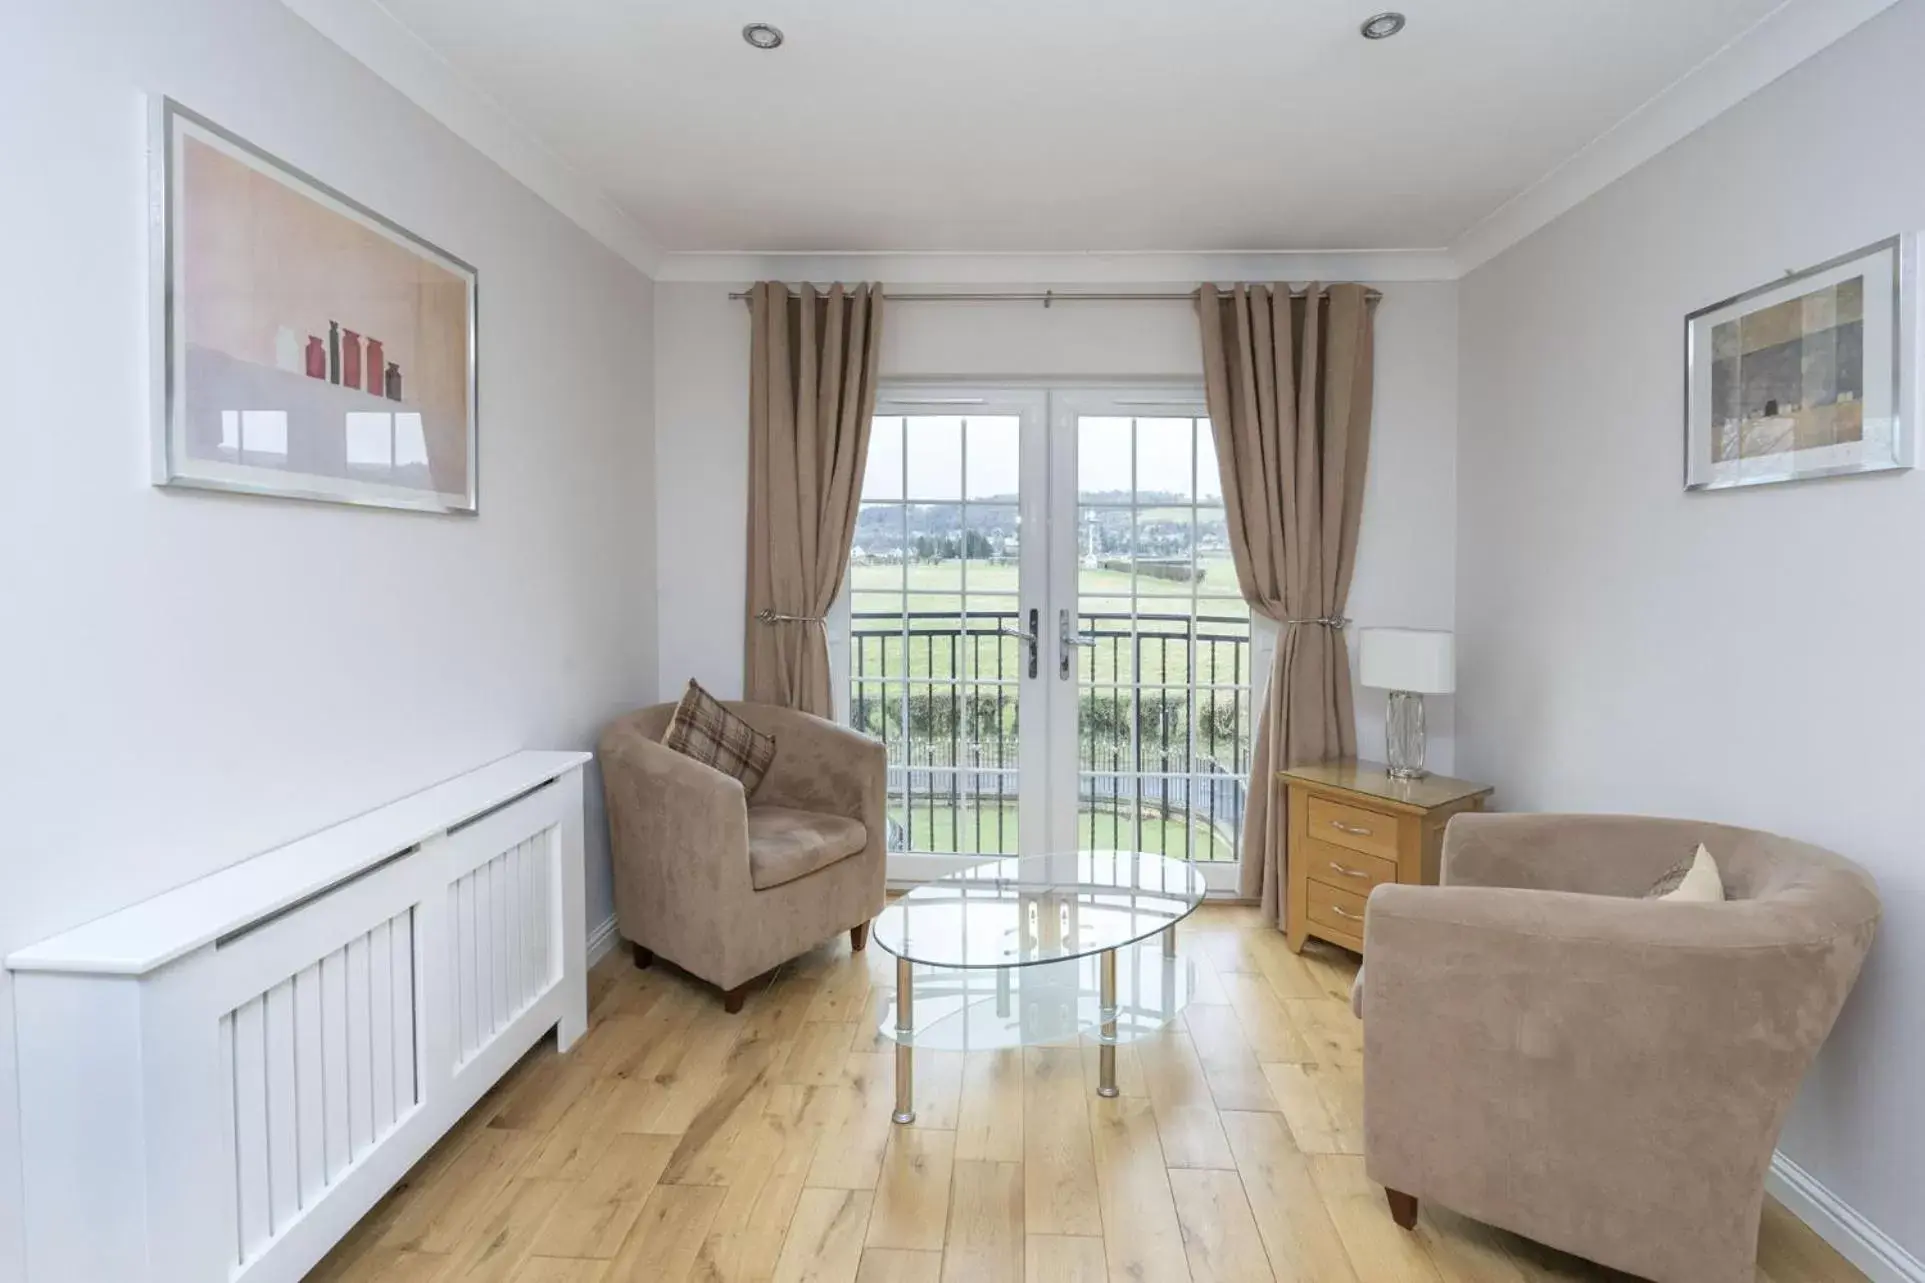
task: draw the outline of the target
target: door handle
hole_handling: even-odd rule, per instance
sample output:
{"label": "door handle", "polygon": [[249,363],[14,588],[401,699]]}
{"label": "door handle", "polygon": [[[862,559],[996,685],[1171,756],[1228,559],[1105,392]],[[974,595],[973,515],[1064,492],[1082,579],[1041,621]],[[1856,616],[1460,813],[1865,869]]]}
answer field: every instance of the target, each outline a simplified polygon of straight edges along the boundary
{"label": "door handle", "polygon": [[1028,648],[1027,675],[1031,678],[1037,677],[1039,640],[1038,632],[1039,620],[1039,612],[1036,608],[1029,611],[1029,626],[1028,631],[1006,624],[999,627],[998,631],[1001,635],[1014,638],[1026,643]]}
{"label": "door handle", "polygon": [[1059,611],[1059,679],[1068,680],[1071,675],[1071,647],[1093,648],[1098,644],[1094,638],[1075,632],[1072,627],[1070,610],[1064,609]]}

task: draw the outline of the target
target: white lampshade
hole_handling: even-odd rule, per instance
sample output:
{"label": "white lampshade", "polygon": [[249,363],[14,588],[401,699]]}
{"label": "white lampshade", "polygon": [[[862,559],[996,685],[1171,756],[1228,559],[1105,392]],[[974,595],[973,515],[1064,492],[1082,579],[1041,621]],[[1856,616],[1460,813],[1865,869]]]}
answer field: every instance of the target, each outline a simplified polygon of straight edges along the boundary
{"label": "white lampshade", "polygon": [[1360,683],[1370,688],[1426,694],[1450,693],[1454,691],[1454,635],[1447,631],[1398,628],[1366,628],[1361,631]]}

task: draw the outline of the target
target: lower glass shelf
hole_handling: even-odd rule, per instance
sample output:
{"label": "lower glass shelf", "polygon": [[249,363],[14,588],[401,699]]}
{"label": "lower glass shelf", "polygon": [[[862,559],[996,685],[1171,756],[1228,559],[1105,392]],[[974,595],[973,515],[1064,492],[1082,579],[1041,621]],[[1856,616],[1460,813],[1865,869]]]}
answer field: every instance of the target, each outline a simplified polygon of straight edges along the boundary
{"label": "lower glass shelf", "polygon": [[1186,956],[1165,957],[1160,939],[1154,938],[1117,950],[1117,1007],[1114,1039],[1103,1036],[1098,956],[1001,969],[951,969],[913,966],[912,1032],[906,1036],[896,1029],[896,1003],[892,997],[881,1008],[880,1031],[885,1038],[920,1048],[967,1051],[1094,1041],[1132,1042],[1167,1026],[1188,1003],[1194,990],[1193,964]]}

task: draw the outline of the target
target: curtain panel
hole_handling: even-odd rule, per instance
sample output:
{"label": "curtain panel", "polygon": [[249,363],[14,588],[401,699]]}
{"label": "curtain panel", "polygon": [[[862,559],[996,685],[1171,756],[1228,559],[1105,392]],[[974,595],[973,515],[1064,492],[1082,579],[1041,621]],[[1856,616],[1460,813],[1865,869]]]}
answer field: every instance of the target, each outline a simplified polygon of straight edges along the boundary
{"label": "curtain panel", "polygon": [[1374,308],[1365,288],[1352,284],[1315,286],[1296,296],[1286,286],[1240,285],[1225,292],[1207,283],[1198,292],[1206,387],[1225,499],[1227,523],[1240,590],[1253,611],[1279,625],[1278,646],[1256,729],[1243,838],[1240,894],[1259,900],[1266,920],[1283,927],[1287,822],[1285,794],[1273,786],[1272,773],[1286,765],[1355,755],[1356,725],[1343,615],[1353,571],[1367,467],[1372,389]]}
{"label": "curtain panel", "polygon": [[880,285],[832,286],[824,293],[804,284],[797,293],[777,281],[756,284],[751,296],[752,340],[745,698],[829,717],[834,715],[825,619],[846,575],[857,516],[877,386],[883,300]]}

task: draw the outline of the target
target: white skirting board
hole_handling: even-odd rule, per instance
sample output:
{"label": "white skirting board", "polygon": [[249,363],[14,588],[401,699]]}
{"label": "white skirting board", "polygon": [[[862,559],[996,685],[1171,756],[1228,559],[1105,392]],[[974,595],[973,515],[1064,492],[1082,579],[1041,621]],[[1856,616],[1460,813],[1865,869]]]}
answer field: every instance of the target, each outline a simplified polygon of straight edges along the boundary
{"label": "white skirting board", "polygon": [[1769,1193],[1875,1283],[1925,1283],[1925,1264],[1842,1200],[1780,1151],[1775,1154],[1766,1182]]}
{"label": "white skirting board", "polygon": [[589,932],[586,944],[586,965],[591,967],[618,947],[621,941],[615,916],[612,914]]}

